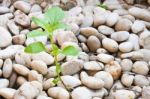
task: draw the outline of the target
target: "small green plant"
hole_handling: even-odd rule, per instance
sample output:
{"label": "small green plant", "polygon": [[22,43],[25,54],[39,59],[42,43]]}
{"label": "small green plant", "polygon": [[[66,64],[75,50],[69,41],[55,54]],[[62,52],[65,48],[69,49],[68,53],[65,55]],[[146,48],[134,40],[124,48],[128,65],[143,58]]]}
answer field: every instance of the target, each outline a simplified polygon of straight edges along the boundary
{"label": "small green plant", "polygon": [[98,6],[104,9],[108,9],[107,5],[106,5],[102,3],[101,2]]}
{"label": "small green plant", "polygon": [[51,46],[52,46],[52,51],[48,51],[48,49],[46,49],[45,45],[41,42],[35,42],[30,44],[26,47],[24,51],[27,53],[33,54],[38,53],[44,51],[48,53],[53,55],[56,68],[57,77],[52,81],[54,82],[52,83],[57,84],[59,80],[60,81],[64,84],[63,81],[62,81],[60,76],[61,72],[61,68],[60,64],[57,59],[57,55],[61,53],[62,54],[68,56],[66,55],[77,56],[79,53],[79,49],[72,45],[69,45],[62,49],[58,49],[60,48],[54,43],[53,39],[54,31],[58,29],[66,29],[67,27],[68,26],[64,23],[62,21],[65,16],[65,15],[62,9],[58,7],[53,7],[49,9],[44,13],[44,18],[40,19],[36,17],[33,17],[32,20],[38,27],[39,25],[39,28],[28,33],[27,36],[28,38],[33,37],[43,36],[45,35],[49,38]]}

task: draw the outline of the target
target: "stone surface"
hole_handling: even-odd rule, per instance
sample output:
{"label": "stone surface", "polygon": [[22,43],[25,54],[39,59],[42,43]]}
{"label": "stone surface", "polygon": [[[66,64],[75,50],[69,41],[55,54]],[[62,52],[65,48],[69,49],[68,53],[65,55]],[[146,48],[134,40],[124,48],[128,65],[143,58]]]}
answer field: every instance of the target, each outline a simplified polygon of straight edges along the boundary
{"label": "stone surface", "polygon": [[0,47],[6,47],[11,44],[12,39],[11,35],[4,27],[0,27]]}
{"label": "stone surface", "polygon": [[28,3],[24,1],[18,0],[20,1],[17,1],[14,3],[14,7],[19,10],[23,11],[25,13],[29,13],[30,9],[31,9],[31,5]]}
{"label": "stone surface", "polygon": [[142,20],[150,22],[150,12],[146,9],[144,9],[136,7],[133,7],[128,10],[130,14],[137,18],[141,19]]}

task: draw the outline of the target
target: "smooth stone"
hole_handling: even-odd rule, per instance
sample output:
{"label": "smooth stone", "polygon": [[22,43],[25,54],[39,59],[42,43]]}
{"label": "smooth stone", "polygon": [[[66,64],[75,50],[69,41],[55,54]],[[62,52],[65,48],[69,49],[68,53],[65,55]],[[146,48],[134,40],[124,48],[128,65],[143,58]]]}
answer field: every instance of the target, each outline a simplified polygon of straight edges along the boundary
{"label": "smooth stone", "polygon": [[6,99],[13,99],[14,97],[14,95],[16,91],[16,89],[8,88],[1,88],[0,91],[0,96],[4,97]]}
{"label": "smooth stone", "polygon": [[108,15],[106,22],[106,25],[110,26],[114,26],[118,21],[119,20],[119,16],[118,13],[113,13],[115,12],[111,13]]}
{"label": "smooth stone", "polygon": [[0,47],[6,47],[11,44],[12,40],[11,34],[3,27],[0,27]]}
{"label": "smooth stone", "polygon": [[88,61],[90,62],[85,62],[84,65],[84,69],[90,71],[98,71],[103,69],[104,67],[104,65],[102,63],[94,61]]}
{"label": "smooth stone", "polygon": [[69,92],[64,89],[65,88],[59,87],[51,87],[53,88],[49,88],[47,94],[48,92],[48,95],[54,98],[59,99],[70,99]]}
{"label": "smooth stone", "polygon": [[74,89],[71,93],[71,95],[72,99],[92,99],[92,94],[90,90],[85,87],[78,87]]}
{"label": "smooth stone", "polygon": [[111,28],[107,26],[103,25],[102,25],[98,27],[98,31],[103,34],[106,35],[112,35],[110,34],[114,33],[114,29]]}
{"label": "smooth stone", "polygon": [[133,33],[137,33],[141,32],[145,29],[145,25],[144,22],[138,20],[134,21],[134,22],[131,28],[131,29]]}
{"label": "smooth stone", "polygon": [[122,42],[124,43],[120,43],[119,48],[120,51],[126,53],[127,52],[131,52],[133,48],[133,44],[130,42]]}
{"label": "smooth stone", "polygon": [[107,72],[103,71],[100,71],[98,72],[93,76],[100,79],[104,81],[104,87],[108,89],[110,89],[112,87],[114,80],[113,82],[113,78],[111,74]]}
{"label": "smooth stone", "polygon": [[99,48],[101,47],[101,44],[99,39],[95,36],[90,36],[87,40],[87,45],[90,50],[90,51],[94,52]]}
{"label": "smooth stone", "polygon": [[22,13],[23,14],[19,14],[15,16],[14,21],[18,24],[24,27],[29,27],[30,25],[30,19],[26,14]]}
{"label": "smooth stone", "polygon": [[62,74],[65,75],[71,75],[76,73],[80,71],[83,67],[83,61],[79,60],[78,60],[74,59],[76,60],[71,60],[62,64]]}
{"label": "smooth stone", "polygon": [[117,52],[118,50],[119,45],[118,44],[115,40],[109,38],[105,38],[102,40],[102,44],[104,48],[110,52]]}
{"label": "smooth stone", "polygon": [[130,20],[123,18],[125,19],[118,19],[120,20],[116,23],[115,28],[116,31],[129,31],[131,29],[132,23]]}
{"label": "smooth stone", "polygon": [[123,90],[118,90],[113,94],[115,95],[113,95],[115,99],[126,99],[130,98],[131,99],[135,99],[136,96],[134,92],[129,90],[121,89]]}
{"label": "smooth stone", "polygon": [[6,78],[10,77],[12,73],[13,69],[12,63],[11,59],[7,59],[4,61],[3,70],[2,68],[3,74],[3,76]]}
{"label": "smooth stone", "polygon": [[11,21],[8,21],[7,25],[12,34],[17,35],[19,34],[19,28],[15,23],[13,20],[9,20]]}
{"label": "smooth stone", "polygon": [[42,52],[35,54],[30,57],[34,60],[40,60],[44,62],[48,65],[50,65],[54,63],[54,58],[49,54],[45,52]]}
{"label": "smooth stone", "polygon": [[31,68],[35,70],[44,75],[47,74],[47,67],[46,63],[42,62],[44,61],[38,60],[33,60],[31,63]]}
{"label": "smooth stone", "polygon": [[10,12],[10,9],[6,7],[2,6],[0,8],[0,14],[4,14]]}
{"label": "smooth stone", "polygon": [[149,86],[150,84],[150,83],[146,77],[142,75],[136,75],[134,79],[134,84],[140,87]]}
{"label": "smooth stone", "polygon": [[30,70],[26,67],[22,65],[18,64],[13,64],[13,69],[19,74],[23,76],[27,76]]}
{"label": "smooth stone", "polygon": [[2,78],[1,80],[0,78],[0,89],[3,88],[7,88],[9,85],[9,80],[7,79]]}
{"label": "smooth stone", "polygon": [[91,27],[85,27],[80,29],[82,35],[86,36],[87,37],[98,34],[98,32],[95,28]]}
{"label": "smooth stone", "polygon": [[15,8],[24,12],[25,13],[29,13],[31,8],[31,5],[28,3],[24,1],[15,1],[17,2],[13,2],[15,3],[13,4]]}
{"label": "smooth stone", "polygon": [[143,19],[142,20],[150,22],[150,12],[146,9],[139,8],[137,7],[132,7],[128,10],[130,14],[139,19]]}
{"label": "smooth stone", "polygon": [[133,72],[137,74],[146,75],[147,75],[149,71],[149,68],[147,62],[143,61],[137,61],[133,64],[132,71]]}
{"label": "smooth stone", "polygon": [[116,32],[112,34],[111,33],[111,38],[114,39],[114,40],[119,42],[124,41],[128,39],[130,35],[129,32],[125,31],[118,31],[120,32]]}

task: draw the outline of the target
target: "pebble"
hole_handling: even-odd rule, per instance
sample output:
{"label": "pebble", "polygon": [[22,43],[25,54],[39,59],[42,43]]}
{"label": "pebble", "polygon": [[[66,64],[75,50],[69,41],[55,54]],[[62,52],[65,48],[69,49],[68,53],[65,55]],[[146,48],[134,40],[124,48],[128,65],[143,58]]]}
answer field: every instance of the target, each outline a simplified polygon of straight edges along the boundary
{"label": "pebble", "polygon": [[19,14],[15,16],[14,21],[18,24],[24,27],[29,27],[30,25],[30,19],[26,14],[22,13],[23,14]]}
{"label": "pebble", "polygon": [[5,78],[9,78],[11,76],[13,69],[12,63],[11,59],[6,59],[4,62],[3,69],[2,67],[3,75]]}
{"label": "pebble", "polygon": [[125,31],[118,31],[120,32],[116,32],[112,34],[111,33],[111,38],[114,40],[119,42],[124,41],[128,39],[130,35],[129,32]]}
{"label": "pebble", "polygon": [[25,13],[29,13],[31,8],[31,5],[28,3],[24,1],[18,0],[20,1],[16,1],[14,4],[14,7],[19,10],[20,10]]}
{"label": "pebble", "polygon": [[110,13],[107,18],[106,21],[106,25],[111,26],[109,27],[113,26],[118,22],[119,18],[119,17],[118,13],[113,13],[115,12],[111,13]]}
{"label": "pebble", "polygon": [[76,38],[74,33],[70,31],[58,31],[56,35],[57,35],[56,38],[58,42],[58,43],[61,47],[63,44],[63,43],[67,42],[71,42],[78,43],[78,42],[77,38]]}
{"label": "pebble", "polygon": [[24,34],[19,34],[21,35],[17,35],[12,37],[12,41],[14,44],[23,45],[25,43],[26,37]]}
{"label": "pebble", "polygon": [[81,27],[88,27],[92,26],[94,20],[92,15],[85,15],[83,19],[82,18]]}
{"label": "pebble", "polygon": [[126,72],[124,71],[130,72],[132,68],[133,64],[133,62],[129,59],[123,59],[120,64],[122,69],[122,71],[123,71]]}
{"label": "pebble", "polygon": [[13,69],[19,74],[23,76],[27,76],[30,70],[26,67],[22,65],[18,64],[13,64]]}
{"label": "pebble", "polygon": [[38,12],[42,12],[42,8],[37,4],[34,4],[31,8],[30,13]]}
{"label": "pebble", "polygon": [[102,53],[103,54],[98,54],[97,56],[97,60],[99,60],[101,62],[105,63],[109,63],[113,61],[114,59],[115,58],[111,55]]}
{"label": "pebble", "polygon": [[20,84],[20,87],[23,83],[27,82],[27,79],[22,76],[19,76],[16,81],[19,86]]}
{"label": "pebble", "polygon": [[104,87],[108,89],[110,89],[112,87],[113,83],[113,78],[111,74],[107,72],[103,71],[100,71],[98,72],[93,76],[100,79],[104,81]]}
{"label": "pebble", "polygon": [[110,34],[114,33],[114,29],[111,28],[107,26],[103,25],[102,25],[98,27],[98,31],[103,34],[106,35],[112,35]]}
{"label": "pebble", "polygon": [[2,68],[3,64],[3,60],[1,58],[0,60],[0,68]]}
{"label": "pebble", "polygon": [[[122,84],[126,86],[127,87],[131,87],[133,83],[134,79],[134,76],[132,75],[127,74],[123,74],[121,78],[121,80]],[[128,79],[128,80],[127,81],[127,79]]]}
{"label": "pebble", "polygon": [[2,47],[6,47],[11,44],[12,40],[11,34],[3,27],[0,27],[0,49]]}
{"label": "pebble", "polygon": [[133,44],[130,42],[122,42],[124,43],[120,43],[119,48],[120,51],[125,53],[130,52],[131,52],[133,48]]}
{"label": "pebble", "polygon": [[50,65],[54,63],[54,58],[52,57],[53,56],[45,52],[41,52],[36,54],[35,54],[31,56],[32,60],[40,60],[44,62],[48,65]]}
{"label": "pebble", "polygon": [[[65,76],[61,76],[61,78],[63,82],[66,86],[68,89],[72,89],[81,85],[81,81],[77,78],[72,76],[66,75]],[[64,87],[62,83],[59,84],[58,82],[58,86],[63,86]]]}
{"label": "pebble", "polygon": [[102,44],[104,48],[110,52],[117,52],[118,51],[118,47],[119,47],[117,42],[114,40],[109,38],[105,38],[102,40]]}
{"label": "pebble", "polygon": [[45,90],[49,90],[47,89],[51,88],[55,86],[53,82],[51,82],[55,79],[54,78],[50,78],[48,79],[43,81],[43,89]]}
{"label": "pebble", "polygon": [[128,40],[127,41],[131,42],[133,45],[133,50],[139,50],[140,49],[139,42],[139,37],[135,34],[130,34]]}
{"label": "pebble", "polygon": [[133,33],[137,33],[141,32],[145,29],[145,25],[144,22],[138,20],[134,21],[134,22],[131,28],[131,29]]}
{"label": "pebble", "polygon": [[88,88],[95,89],[99,89],[103,88],[104,84],[104,81],[95,77],[89,76],[88,76],[86,72],[82,71],[80,75],[81,80],[82,84],[88,87]]}
{"label": "pebble", "polygon": [[147,86],[149,86],[150,83],[146,77],[142,75],[136,75],[134,79],[134,84],[140,87]]}
{"label": "pebble", "polygon": [[26,82],[22,85],[21,85],[17,91],[15,92],[14,99],[18,99],[22,98],[33,99],[39,95],[42,90],[42,84],[37,81],[34,81],[30,82]]}
{"label": "pebble", "polygon": [[0,78],[0,89],[5,88],[7,88],[9,85],[9,80],[7,79],[2,78],[1,80]]}
{"label": "pebble", "polygon": [[72,99],[92,99],[92,94],[90,90],[85,87],[78,87],[74,89],[71,94]]}
{"label": "pebble", "polygon": [[129,31],[131,29],[132,23],[130,20],[123,18],[125,19],[121,19],[116,23],[115,28],[116,31]]}
{"label": "pebble", "polygon": [[149,71],[149,69],[148,64],[144,61],[137,61],[133,64],[132,71],[133,72],[137,74],[146,75],[147,75]]}
{"label": "pebble", "polygon": [[142,99],[149,99],[150,95],[149,91],[150,93],[150,86],[146,86],[148,87],[144,87],[142,91]]}
{"label": "pebble", "polygon": [[87,41],[87,45],[90,50],[90,51],[94,52],[99,48],[101,47],[101,44],[99,40],[96,36],[92,36],[88,37]]}
{"label": "pebble", "polygon": [[90,62],[85,62],[84,65],[84,69],[90,71],[98,71],[103,69],[104,67],[104,65],[102,63],[94,61],[88,61]]}
{"label": "pebble", "polygon": [[136,7],[132,7],[127,11],[136,18],[146,21],[150,22],[150,12],[146,9],[144,9]]}
{"label": "pebble", "polygon": [[54,66],[52,66],[48,68],[48,71],[46,77],[49,78],[56,77],[57,76],[56,71],[56,67]]}
{"label": "pebble", "polygon": [[14,20],[9,20],[11,21],[8,21],[7,25],[12,34],[17,35],[18,35],[20,30],[19,31],[19,27],[15,24]]}
{"label": "pebble", "polygon": [[149,46],[150,38],[150,32],[149,31],[145,31],[141,33],[140,36],[139,41],[140,45],[144,47],[146,49],[150,49],[150,44]]}
{"label": "pebble", "polygon": [[43,77],[41,73],[40,75],[37,71],[33,70],[30,70],[28,74],[28,81],[37,81],[42,82],[43,81]]}
{"label": "pebble", "polygon": [[109,64],[105,65],[105,71],[110,73],[115,81],[116,80],[121,76],[121,68],[120,64],[116,61],[113,61]]}
{"label": "pebble", "polygon": [[127,15],[128,13],[129,12],[125,9],[117,9],[112,12],[117,13],[119,14],[117,15],[124,16],[122,15]]}
{"label": "pebble", "polygon": [[134,92],[129,90],[121,89],[123,90],[118,90],[113,94],[115,95],[113,95],[115,99],[135,99],[136,96]]}
{"label": "pebble", "polygon": [[6,7],[2,6],[0,8],[0,14],[4,14],[10,12],[10,9]]}
{"label": "pebble", "polygon": [[74,74],[78,72],[82,69],[84,64],[83,65],[83,61],[79,60],[71,60],[62,64],[62,74],[65,75],[70,75]]}
{"label": "pebble", "polygon": [[101,14],[97,13],[95,14],[94,15],[94,19],[93,23],[95,27],[97,27],[101,25],[105,24],[106,20],[106,19],[107,14],[105,13]]}
{"label": "pebble", "polygon": [[70,99],[70,94],[69,96],[68,90],[67,92],[64,88],[60,87],[51,87],[53,88],[49,88],[48,91],[48,95],[54,98],[61,99]]}
{"label": "pebble", "polygon": [[0,91],[0,96],[4,97],[6,99],[13,99],[14,97],[14,95],[16,91],[16,89],[8,88],[1,88]]}
{"label": "pebble", "polygon": [[91,27],[83,27],[85,28],[81,28],[80,31],[81,34],[87,37],[94,35],[96,35],[98,32],[95,28]]}
{"label": "pebble", "polygon": [[47,67],[46,63],[42,62],[44,61],[37,60],[33,60],[31,63],[31,68],[35,70],[44,75],[47,74]]}

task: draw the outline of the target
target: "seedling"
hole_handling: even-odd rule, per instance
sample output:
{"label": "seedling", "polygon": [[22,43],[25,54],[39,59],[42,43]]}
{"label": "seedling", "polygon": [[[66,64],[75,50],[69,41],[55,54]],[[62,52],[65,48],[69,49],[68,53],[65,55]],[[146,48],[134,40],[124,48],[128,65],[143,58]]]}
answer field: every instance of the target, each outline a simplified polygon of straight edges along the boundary
{"label": "seedling", "polygon": [[[53,7],[49,9],[44,13],[44,18],[40,19],[36,17],[33,17],[32,20],[38,27],[39,25],[39,28],[32,31],[27,34],[28,39],[29,38],[32,37],[44,36],[44,35],[48,37],[50,41],[50,43],[52,47],[52,51],[48,51],[48,49],[46,49],[45,45],[41,42],[35,42],[30,44],[26,47],[24,51],[27,53],[33,54],[38,53],[44,51],[48,53],[53,55],[54,59],[54,64],[55,62],[57,76],[53,81],[54,84],[56,84],[60,81],[64,84],[62,80],[61,79],[60,74],[61,76],[61,68],[60,64],[57,59],[58,54],[60,54],[60,53],[67,56],[69,55],[73,56],[77,56],[79,53],[79,49],[72,45],[66,46],[65,48],[61,49],[54,43],[53,39],[54,31],[58,29],[66,29],[67,27],[67,25],[61,21],[64,19],[65,15],[62,9],[58,7]],[[66,87],[65,84],[64,86]]]}
{"label": "seedling", "polygon": [[96,5],[104,9],[108,9],[107,5],[104,4],[104,1],[106,0],[101,0],[100,4]]}
{"label": "seedling", "polygon": [[103,4],[99,4],[98,6],[104,9],[108,9],[107,5]]}

